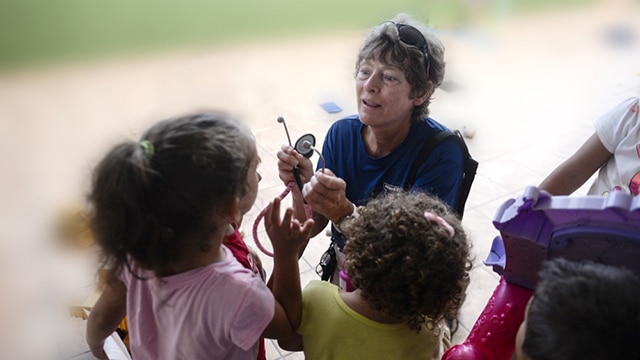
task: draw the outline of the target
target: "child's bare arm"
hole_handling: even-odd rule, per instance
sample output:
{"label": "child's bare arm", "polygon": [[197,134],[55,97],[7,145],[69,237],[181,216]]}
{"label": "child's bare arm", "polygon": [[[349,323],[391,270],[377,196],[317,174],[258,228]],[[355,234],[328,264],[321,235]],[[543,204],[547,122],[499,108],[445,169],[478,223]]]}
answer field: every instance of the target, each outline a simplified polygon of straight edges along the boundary
{"label": "child's bare arm", "polygon": [[595,132],[571,157],[567,159],[548,175],[539,186],[539,188],[548,192],[553,195],[569,195],[579,188],[602,166],[609,160],[612,155],[604,146]]}
{"label": "child's bare arm", "polygon": [[100,359],[107,359],[103,349],[105,339],[113,333],[124,318],[126,314],[126,297],[127,291],[123,282],[117,280],[107,282],[103,291],[100,297],[91,311],[87,323],[87,331],[86,340],[93,355]]}
{"label": "child's bare arm", "polygon": [[265,218],[265,226],[273,245],[274,253],[274,267],[271,281],[271,288],[276,300],[276,317],[280,315],[278,306],[281,306],[291,329],[277,334],[269,332],[271,325],[265,330],[264,337],[279,338],[293,336],[300,323],[302,308],[302,300],[298,261],[300,248],[306,244],[313,224],[313,220],[306,220],[302,226],[298,220],[292,218],[293,210],[289,208],[285,211],[284,218],[280,220],[280,199],[276,198],[268,208]]}

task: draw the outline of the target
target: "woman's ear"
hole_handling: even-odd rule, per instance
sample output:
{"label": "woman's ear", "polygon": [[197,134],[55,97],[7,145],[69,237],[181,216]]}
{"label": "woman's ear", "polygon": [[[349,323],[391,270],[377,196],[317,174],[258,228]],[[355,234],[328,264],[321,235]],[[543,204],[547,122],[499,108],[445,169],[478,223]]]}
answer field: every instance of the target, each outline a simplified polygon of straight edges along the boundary
{"label": "woman's ear", "polygon": [[240,200],[238,197],[234,197],[224,206],[220,210],[220,214],[223,218],[231,223],[239,224],[241,222],[243,215],[240,208]]}
{"label": "woman's ear", "polygon": [[417,96],[413,101],[414,106],[419,106],[423,104],[428,99],[432,92],[430,89],[423,95],[418,97]]}

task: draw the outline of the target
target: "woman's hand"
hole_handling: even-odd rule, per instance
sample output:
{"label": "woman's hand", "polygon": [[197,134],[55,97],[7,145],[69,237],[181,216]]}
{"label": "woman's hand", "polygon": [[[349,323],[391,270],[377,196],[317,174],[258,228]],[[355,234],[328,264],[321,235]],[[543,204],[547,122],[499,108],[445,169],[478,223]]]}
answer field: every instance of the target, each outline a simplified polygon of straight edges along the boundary
{"label": "woman's hand", "polygon": [[309,159],[300,154],[292,147],[288,145],[283,145],[277,154],[278,162],[278,170],[280,179],[286,184],[293,181],[295,182],[294,172],[294,168],[298,166],[301,182],[303,185],[308,182],[313,175],[313,164]]}
{"label": "woman's hand", "polygon": [[353,213],[353,204],[346,197],[346,182],[342,179],[338,177],[329,169],[325,169],[324,172],[320,171],[316,172],[304,186],[302,193],[305,200],[312,208],[316,212],[322,215],[335,223],[343,217]]}

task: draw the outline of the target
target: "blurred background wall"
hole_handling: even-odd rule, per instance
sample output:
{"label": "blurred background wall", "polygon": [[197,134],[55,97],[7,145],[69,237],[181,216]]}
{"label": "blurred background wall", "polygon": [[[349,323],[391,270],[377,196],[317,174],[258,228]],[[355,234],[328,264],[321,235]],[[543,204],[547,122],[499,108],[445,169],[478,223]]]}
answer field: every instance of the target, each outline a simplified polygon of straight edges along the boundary
{"label": "blurred background wall", "polygon": [[439,28],[461,28],[473,22],[479,22],[525,12],[532,12],[585,5],[594,2],[590,0],[408,0],[382,1],[358,0],[236,0],[229,1],[209,0],[143,0],[129,1],[121,0],[99,1],[75,0],[9,0],[0,2],[0,67],[6,69],[91,58],[215,44],[224,44],[248,41],[259,41],[269,37],[320,32],[327,33],[366,28],[398,12],[409,12]]}

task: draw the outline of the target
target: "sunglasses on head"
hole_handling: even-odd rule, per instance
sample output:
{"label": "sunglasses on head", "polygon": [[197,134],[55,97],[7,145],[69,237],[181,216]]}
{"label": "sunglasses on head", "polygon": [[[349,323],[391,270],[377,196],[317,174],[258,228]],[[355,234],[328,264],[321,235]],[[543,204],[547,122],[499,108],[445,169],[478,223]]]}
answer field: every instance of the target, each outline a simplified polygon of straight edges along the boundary
{"label": "sunglasses on head", "polygon": [[423,53],[427,76],[429,75],[429,58],[428,45],[426,40],[423,34],[419,30],[412,26],[407,24],[403,24],[397,23],[393,21],[387,21],[395,25],[398,32],[400,41],[409,46],[415,47]]}

